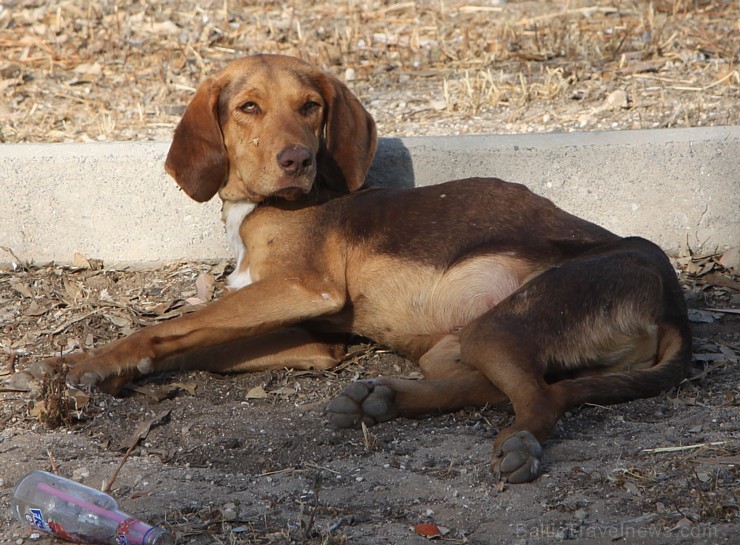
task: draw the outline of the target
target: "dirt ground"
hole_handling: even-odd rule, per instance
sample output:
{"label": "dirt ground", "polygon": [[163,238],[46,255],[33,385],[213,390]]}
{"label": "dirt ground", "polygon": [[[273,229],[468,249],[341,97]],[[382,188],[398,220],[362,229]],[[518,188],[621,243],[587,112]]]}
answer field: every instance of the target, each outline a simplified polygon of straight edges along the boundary
{"label": "dirt ground", "polygon": [[[730,256],[692,256],[688,250],[676,260],[690,307],[695,343],[695,372],[678,389],[656,398],[612,407],[585,406],[566,416],[545,446],[545,474],[534,483],[510,487],[494,480],[488,466],[493,438],[512,419],[508,413],[485,409],[388,423],[363,431],[333,431],[323,411],[328,400],[353,380],[383,375],[419,376],[416,367],[380,347],[358,341],[345,361],[333,372],[277,372],[223,377],[199,372],[164,375],[134,384],[119,397],[78,391],[55,393],[53,384],[24,380],[21,371],[39,358],[102,344],[148,324],[174,317],[220,295],[229,264],[178,263],[148,271],[112,270],[90,256],[78,256],[74,267],[24,263],[0,273],[0,543],[51,543],[16,524],[8,514],[12,486],[27,470],[52,469],[96,488],[112,481],[111,493],[128,513],[169,528],[183,544],[367,544],[426,543],[435,527],[440,542],[537,544],[571,540],[584,543],[735,543],[740,532],[740,410],[740,277],[723,266]],[[149,3],[13,0],[0,5],[0,142],[35,142],[167,139],[198,82],[234,57],[260,51],[296,54],[345,79],[377,118],[381,136],[644,128],[740,124],[740,7],[733,1],[577,2],[390,2],[351,0],[328,2],[193,2],[189,0]]]}
{"label": "dirt ground", "polygon": [[[418,376],[417,368],[381,348],[359,343],[339,369],[321,373],[284,371],[222,377],[200,372],[163,375],[137,384],[117,398],[100,393],[70,392],[66,411],[52,411],[53,393],[16,372],[38,357],[100,344],[142,326],[180,314],[221,293],[226,265],[182,264],[151,271],[110,271],[93,262],[83,268],[38,267],[0,274],[4,388],[0,395],[0,514],[8,522],[8,501],[14,482],[29,469],[57,467],[60,473],[98,488],[111,480],[129,447],[136,443],[111,490],[128,512],[171,528],[183,543],[424,543],[412,528],[428,521],[443,529],[445,543],[538,543],[577,538],[589,543],[733,543],[738,534],[739,394],[740,320],[736,314],[705,309],[738,309],[740,283],[711,257],[680,259],[695,335],[696,370],[679,389],[657,398],[611,407],[586,406],[567,415],[546,445],[545,474],[533,484],[505,486],[495,480],[487,467],[493,439],[512,416],[492,410],[467,411],[415,420],[398,420],[363,431],[332,431],[323,410],[328,399],[353,380],[383,375]],[[6,542],[28,541],[28,532],[10,522],[0,532]]]}

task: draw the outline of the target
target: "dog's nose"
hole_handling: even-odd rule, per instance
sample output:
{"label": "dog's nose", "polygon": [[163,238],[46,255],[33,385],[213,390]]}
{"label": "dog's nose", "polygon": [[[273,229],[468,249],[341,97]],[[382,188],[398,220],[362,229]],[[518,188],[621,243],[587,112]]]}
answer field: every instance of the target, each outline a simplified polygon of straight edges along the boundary
{"label": "dog's nose", "polygon": [[299,176],[305,174],[313,163],[313,154],[309,149],[303,146],[294,146],[283,149],[277,156],[277,162],[285,173],[292,176]]}

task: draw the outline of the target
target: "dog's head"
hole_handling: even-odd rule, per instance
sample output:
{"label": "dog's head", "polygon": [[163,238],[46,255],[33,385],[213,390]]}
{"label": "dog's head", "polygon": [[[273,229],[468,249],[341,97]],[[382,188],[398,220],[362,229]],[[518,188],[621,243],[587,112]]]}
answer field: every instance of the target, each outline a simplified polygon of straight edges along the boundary
{"label": "dog's head", "polygon": [[223,70],[200,85],[176,129],[165,165],[167,171],[190,197],[200,202],[207,201],[218,192],[223,200],[259,202],[273,196],[294,200],[310,191],[317,177],[335,191],[348,192],[361,187],[373,158],[376,145],[376,124],[354,95],[337,79],[296,58],[276,55],[257,55],[232,62]]}

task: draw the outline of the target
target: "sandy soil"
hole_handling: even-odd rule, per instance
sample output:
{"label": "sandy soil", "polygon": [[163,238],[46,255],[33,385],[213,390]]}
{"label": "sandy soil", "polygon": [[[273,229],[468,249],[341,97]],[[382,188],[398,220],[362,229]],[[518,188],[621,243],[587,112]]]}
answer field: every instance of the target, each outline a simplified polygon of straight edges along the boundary
{"label": "sandy soil", "polygon": [[[537,544],[565,540],[587,543],[733,543],[737,541],[740,449],[740,317],[740,278],[719,263],[720,257],[687,254],[676,260],[692,311],[697,366],[691,379],[662,397],[611,407],[586,406],[567,415],[546,445],[545,474],[533,484],[510,486],[495,481],[488,468],[492,439],[512,416],[488,409],[391,422],[363,432],[332,430],[323,411],[327,401],[351,381],[381,375],[417,376],[417,368],[379,347],[358,343],[348,360],[330,373],[284,372],[222,377],[204,373],[169,374],[134,385],[120,397],[71,391],[61,398],[45,385],[16,378],[34,360],[75,348],[97,346],[148,324],[176,316],[220,294],[229,264],[180,263],[149,271],[110,270],[89,256],[75,267],[31,266],[0,272],[0,518],[0,543],[45,543],[11,520],[8,507],[13,484],[29,469],[51,469],[97,488],[109,483],[125,458],[111,492],[129,513],[170,528],[182,543],[338,543],[367,544],[426,543],[414,527],[434,522],[444,542]],[[0,11],[0,142],[167,139],[198,81],[237,55],[259,51],[298,54],[346,79],[378,120],[382,136],[717,125],[740,123],[737,31],[740,11],[736,2],[583,3],[579,2],[251,2],[239,7],[228,1],[140,3],[5,1]]]}

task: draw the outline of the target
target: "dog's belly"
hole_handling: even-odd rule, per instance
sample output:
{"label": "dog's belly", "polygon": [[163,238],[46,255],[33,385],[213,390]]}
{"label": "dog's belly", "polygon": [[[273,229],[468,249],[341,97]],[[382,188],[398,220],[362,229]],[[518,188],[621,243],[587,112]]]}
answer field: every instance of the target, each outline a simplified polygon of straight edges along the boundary
{"label": "dog's belly", "polygon": [[517,289],[528,272],[521,261],[513,258],[497,256],[472,258],[443,271],[427,265],[406,263],[400,264],[396,260],[381,256],[364,262],[363,270],[347,276],[357,280],[347,287],[352,301],[351,330],[414,357],[418,357],[425,352],[443,335],[457,332],[468,323],[495,306]]}

